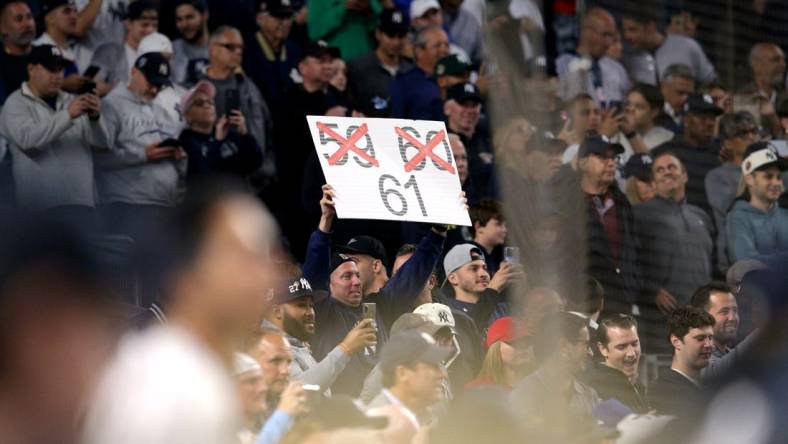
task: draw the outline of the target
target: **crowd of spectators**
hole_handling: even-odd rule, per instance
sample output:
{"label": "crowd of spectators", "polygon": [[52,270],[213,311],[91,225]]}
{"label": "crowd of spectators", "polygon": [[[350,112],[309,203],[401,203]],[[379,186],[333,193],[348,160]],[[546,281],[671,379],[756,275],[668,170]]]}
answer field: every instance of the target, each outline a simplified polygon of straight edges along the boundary
{"label": "crowd of spectators", "polygon": [[[781,373],[767,371],[769,359],[784,367],[785,321],[784,281],[788,243],[788,92],[783,33],[760,32],[725,58],[707,29],[722,21],[677,1],[384,0],[2,0],[0,15],[0,349],[0,441],[17,442],[269,444],[305,442],[455,443],[500,440],[601,443],[636,436],[673,442],[706,442],[708,427],[730,419],[730,412],[712,407],[739,395],[752,405],[785,404]],[[324,178],[306,115],[444,121],[472,226],[338,219],[335,206],[342,198]],[[745,16],[766,30],[788,10],[780,1],[751,1]],[[784,421],[773,414],[760,442],[779,442]],[[758,381],[735,392],[738,373]],[[762,424],[746,416],[743,430]]]}

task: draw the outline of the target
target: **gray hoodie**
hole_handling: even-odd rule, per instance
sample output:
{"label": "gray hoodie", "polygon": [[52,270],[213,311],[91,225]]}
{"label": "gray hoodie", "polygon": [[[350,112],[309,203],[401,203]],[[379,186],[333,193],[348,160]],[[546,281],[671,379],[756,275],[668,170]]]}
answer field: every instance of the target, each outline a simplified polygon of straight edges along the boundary
{"label": "gray hoodie", "polygon": [[94,207],[96,203],[96,190],[93,173],[93,156],[91,146],[107,146],[107,139],[100,121],[92,121],[85,115],[72,120],[67,109],[74,96],[63,92],[59,92],[54,109],[44,101],[32,93],[27,84],[23,83],[20,89],[9,96],[0,114],[0,132],[7,140],[12,155],[13,171],[18,203],[23,206],[40,209],[66,205],[77,205]]}
{"label": "gray hoodie", "polygon": [[145,152],[145,146],[178,136],[178,124],[167,117],[166,110],[156,103],[147,103],[127,89],[126,84],[120,84],[104,98],[102,113],[107,128],[109,151],[96,156],[98,186],[101,203],[105,204],[118,202],[128,204],[173,206],[180,196],[181,183],[186,171],[186,159],[177,161],[170,159],[148,162]]}
{"label": "gray hoodie", "polygon": [[775,205],[772,209],[766,212],[754,207],[744,200],[735,201],[734,206],[728,215],[727,222],[728,252],[732,263],[742,259],[752,258],[758,255],[767,255],[782,251],[788,251],[788,210]]}

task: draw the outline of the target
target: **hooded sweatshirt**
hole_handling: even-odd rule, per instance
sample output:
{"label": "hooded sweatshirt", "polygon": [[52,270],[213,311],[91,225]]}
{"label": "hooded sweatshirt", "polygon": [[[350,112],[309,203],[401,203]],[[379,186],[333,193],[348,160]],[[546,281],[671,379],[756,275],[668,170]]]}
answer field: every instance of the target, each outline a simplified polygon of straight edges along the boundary
{"label": "hooded sweatshirt", "polygon": [[21,87],[8,98],[0,116],[0,132],[8,141],[12,157],[14,179],[18,202],[23,206],[41,209],[65,205],[95,206],[95,186],[93,174],[93,155],[90,146],[103,147],[107,145],[106,137],[100,121],[89,120],[87,114],[73,120],[66,109],[75,96],[59,91],[54,109],[32,93],[25,82]]}
{"label": "hooded sweatshirt", "polygon": [[775,205],[771,210],[765,212],[754,207],[744,200],[739,200],[734,205],[727,217],[727,227],[728,249],[730,257],[732,263],[742,259],[750,258],[760,255],[769,255],[781,251],[788,251],[788,210]]}
{"label": "hooded sweatshirt", "polygon": [[102,115],[107,129],[110,151],[96,156],[98,188],[102,204],[119,203],[138,205],[149,205],[172,206],[177,202],[181,182],[186,172],[186,160],[166,159],[150,162],[146,159],[145,146],[157,143],[169,138],[177,138],[179,131],[177,124],[168,118],[165,109],[156,103],[147,103],[127,89],[126,85],[120,84],[103,101]]}

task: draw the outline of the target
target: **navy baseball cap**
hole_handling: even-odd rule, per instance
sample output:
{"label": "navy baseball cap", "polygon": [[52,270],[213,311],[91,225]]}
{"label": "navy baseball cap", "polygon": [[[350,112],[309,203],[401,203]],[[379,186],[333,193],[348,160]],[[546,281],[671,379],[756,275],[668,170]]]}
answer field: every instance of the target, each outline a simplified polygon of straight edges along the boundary
{"label": "navy baseball cap", "polygon": [[143,14],[147,11],[156,11],[158,17],[158,10],[155,4],[149,0],[136,0],[128,3],[125,19],[130,21],[146,18]]}
{"label": "navy baseball cap", "polygon": [[651,167],[654,159],[648,154],[636,154],[631,157],[624,166],[623,173],[624,178],[634,177],[645,182],[650,182],[652,179],[652,174]]}
{"label": "navy baseball cap", "polygon": [[68,66],[71,62],[63,57],[61,50],[55,46],[51,45],[42,45],[38,46],[34,46],[28,56],[28,64],[40,65],[50,71],[58,71],[63,69]]}
{"label": "navy baseball cap", "polygon": [[351,238],[346,245],[338,245],[333,247],[334,251],[339,253],[367,255],[386,263],[387,261],[387,256],[385,248],[381,241],[371,236],[362,235]]}
{"label": "navy baseball cap", "polygon": [[292,4],[291,0],[261,0],[259,4],[259,12],[266,13],[278,18],[291,18],[295,15],[295,10]]}
{"label": "navy baseball cap", "polygon": [[453,86],[447,90],[447,100],[454,100],[459,103],[462,103],[470,101],[477,103],[481,103],[482,99],[480,91],[476,85],[470,82],[463,83],[460,83]]}
{"label": "navy baseball cap", "polygon": [[724,111],[715,105],[711,96],[700,94],[692,94],[687,98],[686,109],[686,113],[699,114],[711,114],[715,116],[723,115]]}
{"label": "navy baseball cap", "polygon": [[395,8],[396,9],[387,9],[382,12],[379,19],[378,29],[389,36],[397,36],[402,37],[407,34],[409,27],[408,21],[403,12]]}
{"label": "navy baseball cap", "polygon": [[325,55],[329,55],[333,58],[341,58],[341,52],[339,48],[330,46],[326,42],[322,40],[317,40],[319,41],[312,42],[307,46],[304,53],[304,57],[312,57],[320,59]]}
{"label": "navy baseball cap", "polygon": [[338,267],[347,262],[355,262],[355,260],[350,256],[346,254],[342,253],[336,253],[336,252],[331,255],[329,270],[329,274],[333,273]]}
{"label": "navy baseball cap", "polygon": [[598,135],[592,135],[585,138],[579,147],[578,158],[583,158],[593,154],[603,156],[607,151],[611,150],[618,155],[623,154],[625,150],[622,144],[612,143],[605,137]]}
{"label": "navy baseball cap", "polygon": [[162,87],[171,85],[170,76],[170,65],[168,60],[162,53],[156,52],[150,52],[142,55],[138,57],[134,65],[135,68],[142,72],[148,82],[157,87]]}
{"label": "navy baseball cap", "polygon": [[278,304],[284,304],[306,296],[312,296],[314,301],[318,301],[324,299],[329,295],[324,291],[314,291],[309,281],[305,277],[300,277],[289,281],[287,281],[277,289],[274,290],[273,303]]}

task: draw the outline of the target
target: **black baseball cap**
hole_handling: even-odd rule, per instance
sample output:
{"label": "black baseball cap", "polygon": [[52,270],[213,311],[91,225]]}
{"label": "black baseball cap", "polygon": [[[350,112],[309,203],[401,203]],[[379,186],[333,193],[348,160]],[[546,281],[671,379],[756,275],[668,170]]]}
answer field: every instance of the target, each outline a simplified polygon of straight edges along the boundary
{"label": "black baseball cap", "polygon": [[144,12],[152,10],[156,11],[158,15],[158,10],[155,4],[148,0],[135,0],[128,4],[125,19],[130,20],[137,20],[143,18]]}
{"label": "black baseball cap", "polygon": [[273,303],[278,304],[284,304],[306,296],[312,296],[314,301],[318,301],[324,299],[329,295],[324,291],[314,291],[309,281],[305,277],[300,277],[285,282],[277,289],[274,290]]}
{"label": "black baseball cap", "polygon": [[356,254],[367,255],[386,263],[387,261],[387,256],[385,248],[381,241],[371,236],[362,235],[351,238],[346,245],[339,245],[334,247],[334,251],[347,254]]}
{"label": "black baseball cap", "polygon": [[651,170],[653,159],[649,154],[636,154],[631,156],[624,166],[623,173],[624,178],[634,177],[645,182],[650,182],[652,179],[652,172]]}
{"label": "black baseball cap", "polygon": [[451,348],[438,345],[434,338],[425,332],[407,331],[392,336],[381,351],[380,364],[384,371],[389,371],[394,370],[397,366],[409,363],[418,362],[437,365],[441,364],[451,356],[452,352]]}
{"label": "black baseball cap", "polygon": [[378,29],[389,36],[404,36],[407,34],[409,27],[408,21],[403,12],[395,8],[393,9],[385,9],[380,15],[379,20]]}
{"label": "black baseball cap", "polygon": [[72,63],[64,57],[60,49],[52,45],[44,44],[46,45],[34,46],[28,56],[28,64],[40,65],[50,71],[58,71],[63,69]]}
{"label": "black baseball cap", "polygon": [[584,158],[591,154],[604,155],[608,150],[612,150],[617,155],[624,153],[625,149],[621,144],[613,143],[609,142],[605,137],[598,135],[592,135],[585,138],[579,147],[578,158]]}
{"label": "black baseball cap", "polygon": [[355,262],[355,260],[350,256],[346,254],[342,253],[338,253],[334,252],[331,257],[329,267],[329,274],[333,273],[338,267],[347,262]]}
{"label": "black baseball cap", "polygon": [[688,98],[686,105],[686,112],[694,114],[711,114],[715,116],[723,115],[724,111],[715,105],[711,96],[700,94],[691,94]]}
{"label": "black baseball cap", "polygon": [[478,103],[482,103],[482,98],[479,90],[477,86],[469,81],[464,83],[460,83],[453,86],[447,90],[447,99],[457,101],[458,103],[462,103],[470,101]]}
{"label": "black baseball cap", "polygon": [[295,13],[291,0],[261,0],[259,4],[259,12],[266,13],[278,18],[292,18]]}
{"label": "black baseball cap", "polygon": [[463,76],[468,75],[471,71],[471,64],[466,60],[464,60],[454,53],[441,58],[437,63],[434,72],[437,77],[448,76]]}
{"label": "black baseball cap", "polygon": [[171,85],[170,76],[170,66],[168,61],[161,52],[151,52],[139,56],[135,62],[134,67],[142,72],[148,82],[157,87],[163,87]]}
{"label": "black baseball cap", "polygon": [[333,58],[341,58],[341,52],[339,48],[330,46],[323,40],[317,40],[319,41],[312,42],[307,46],[304,53],[304,57],[314,57],[320,59],[325,55],[329,55]]}
{"label": "black baseball cap", "polygon": [[60,7],[68,5],[74,5],[73,0],[42,0],[40,3],[40,14],[39,12],[41,18],[46,17],[46,15]]}

